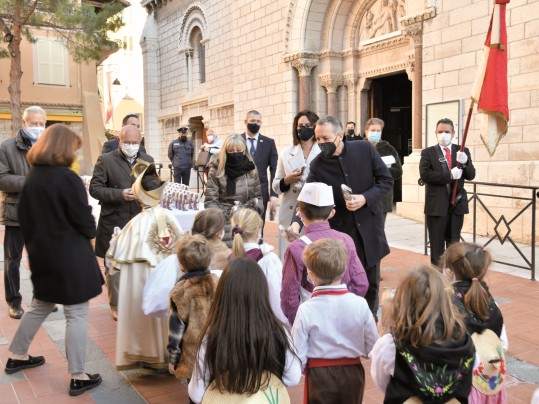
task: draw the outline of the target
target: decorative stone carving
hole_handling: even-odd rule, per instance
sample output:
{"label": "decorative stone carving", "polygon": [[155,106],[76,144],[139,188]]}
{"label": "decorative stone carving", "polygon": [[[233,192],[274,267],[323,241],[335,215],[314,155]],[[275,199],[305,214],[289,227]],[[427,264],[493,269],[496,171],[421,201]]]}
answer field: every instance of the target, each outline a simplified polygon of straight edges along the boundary
{"label": "decorative stone carving", "polygon": [[327,92],[330,93],[336,93],[338,87],[344,83],[343,78],[342,76],[337,74],[326,73],[319,76],[320,80],[322,86],[325,87]]}
{"label": "decorative stone carving", "polygon": [[307,77],[311,75],[311,69],[318,65],[318,59],[299,58],[299,59],[292,60],[291,64],[294,68],[298,70],[298,73],[300,77]]}
{"label": "decorative stone carving", "polygon": [[188,49],[186,49],[185,48],[184,53],[188,58],[192,58],[193,56],[193,52],[194,52],[192,48]]}
{"label": "decorative stone carving", "polygon": [[414,47],[421,47],[422,45],[422,37],[423,31],[422,22],[418,22],[420,23],[415,23],[407,26],[403,28],[403,32],[405,36],[411,38],[413,42]]}
{"label": "decorative stone carving", "polygon": [[356,85],[357,81],[358,78],[356,74],[351,72],[349,73],[344,73],[343,78],[344,84],[347,88],[348,89],[348,93],[353,93],[355,90]]}
{"label": "decorative stone carving", "polygon": [[386,35],[400,30],[400,24],[399,20],[405,15],[405,0],[378,0],[372,4],[372,5],[364,14],[360,26],[360,41],[367,40]]}

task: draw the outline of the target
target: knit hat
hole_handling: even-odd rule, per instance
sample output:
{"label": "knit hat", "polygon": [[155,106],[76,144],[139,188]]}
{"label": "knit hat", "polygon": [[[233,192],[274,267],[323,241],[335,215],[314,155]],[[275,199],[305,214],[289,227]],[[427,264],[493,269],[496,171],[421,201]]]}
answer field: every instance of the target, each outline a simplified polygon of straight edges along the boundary
{"label": "knit hat", "polygon": [[475,333],[471,337],[475,346],[477,354],[479,355],[480,363],[478,367],[473,370],[472,384],[481,393],[489,396],[497,394],[501,389],[505,381],[506,373],[505,358],[500,339],[493,331],[486,329],[481,334]]}
{"label": "knit hat", "polygon": [[[167,182],[162,180],[157,173],[154,163],[150,163],[140,160],[139,160],[132,169],[132,173],[136,178],[136,179],[132,186],[133,192],[139,203],[149,206],[156,206],[160,201]],[[143,178],[148,176],[154,176],[161,185],[157,188],[152,190],[146,190],[142,185]]]}
{"label": "knit hat", "polygon": [[318,207],[333,206],[334,204],[333,191],[332,187],[324,183],[318,182],[311,183],[305,183],[298,197],[298,201],[310,204]]}

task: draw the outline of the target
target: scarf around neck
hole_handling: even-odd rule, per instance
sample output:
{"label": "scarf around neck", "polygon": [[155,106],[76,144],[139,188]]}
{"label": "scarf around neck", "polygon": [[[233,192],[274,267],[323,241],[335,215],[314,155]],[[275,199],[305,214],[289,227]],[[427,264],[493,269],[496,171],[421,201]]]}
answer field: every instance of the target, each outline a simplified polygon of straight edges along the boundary
{"label": "scarf around neck", "polygon": [[253,170],[255,167],[254,163],[247,159],[247,155],[246,157],[245,154],[243,159],[239,161],[232,161],[227,159],[225,166],[225,173],[227,177],[227,196],[235,195],[236,191],[236,179],[249,172]]}

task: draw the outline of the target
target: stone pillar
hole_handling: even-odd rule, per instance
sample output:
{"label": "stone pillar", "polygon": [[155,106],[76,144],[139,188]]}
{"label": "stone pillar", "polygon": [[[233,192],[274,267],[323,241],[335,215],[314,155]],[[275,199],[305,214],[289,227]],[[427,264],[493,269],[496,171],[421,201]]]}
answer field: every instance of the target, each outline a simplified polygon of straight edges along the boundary
{"label": "stone pillar", "polygon": [[159,128],[158,117],[160,106],[160,96],[161,92],[160,85],[160,64],[159,49],[157,35],[157,23],[155,19],[155,13],[150,13],[147,17],[141,37],[140,43],[142,52],[144,78],[143,76],[144,88],[144,116],[143,123],[144,127],[145,145],[148,154],[154,157],[155,161],[166,161],[166,154],[162,155],[163,149],[161,142],[161,134]]}
{"label": "stone pillar", "polygon": [[412,134],[412,150],[422,150],[422,64],[422,22],[418,22],[410,25],[405,28],[404,32],[406,36],[411,38],[413,47],[413,59],[410,60],[409,73],[412,73],[413,80],[412,99],[412,125],[413,129]]}
{"label": "stone pillar", "polygon": [[350,121],[356,122],[356,127],[358,131],[359,129],[356,114],[357,103],[356,96],[356,88],[357,78],[354,73],[345,73],[344,78],[344,83],[347,87],[348,101],[348,116],[347,120]]}
{"label": "stone pillar", "polygon": [[299,111],[304,110],[312,110],[311,95],[311,69],[318,65],[318,60],[309,58],[299,58],[292,61],[291,63],[294,68],[297,69],[299,77]]}
{"label": "stone pillar", "polygon": [[342,77],[337,75],[329,74],[321,74],[320,77],[321,85],[326,88],[327,94],[327,115],[336,117],[338,111],[337,106],[337,90],[339,86],[343,84]]}
{"label": "stone pillar", "polygon": [[193,62],[193,49],[188,49],[186,50],[185,51],[186,61],[188,76],[188,92],[191,93],[193,88],[193,67],[194,69]]}

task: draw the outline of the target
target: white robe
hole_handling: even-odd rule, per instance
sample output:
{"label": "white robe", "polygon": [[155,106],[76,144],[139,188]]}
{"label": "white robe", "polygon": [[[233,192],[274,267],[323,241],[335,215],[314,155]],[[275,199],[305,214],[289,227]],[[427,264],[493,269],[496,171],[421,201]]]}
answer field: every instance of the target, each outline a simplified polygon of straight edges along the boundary
{"label": "white robe", "polygon": [[[116,349],[116,365],[119,370],[141,366],[141,362],[159,367],[167,363],[166,348],[168,337],[168,318],[156,318],[145,315],[142,309],[143,290],[150,271],[165,258],[175,252],[175,245],[182,232],[174,217],[167,211],[158,206],[151,208],[146,208],[128,223],[117,237],[112,240],[107,255],[114,269],[121,271],[118,304],[118,319]],[[163,234],[163,226],[159,229],[157,223],[165,225],[169,236],[168,244],[164,245],[162,241]]]}

